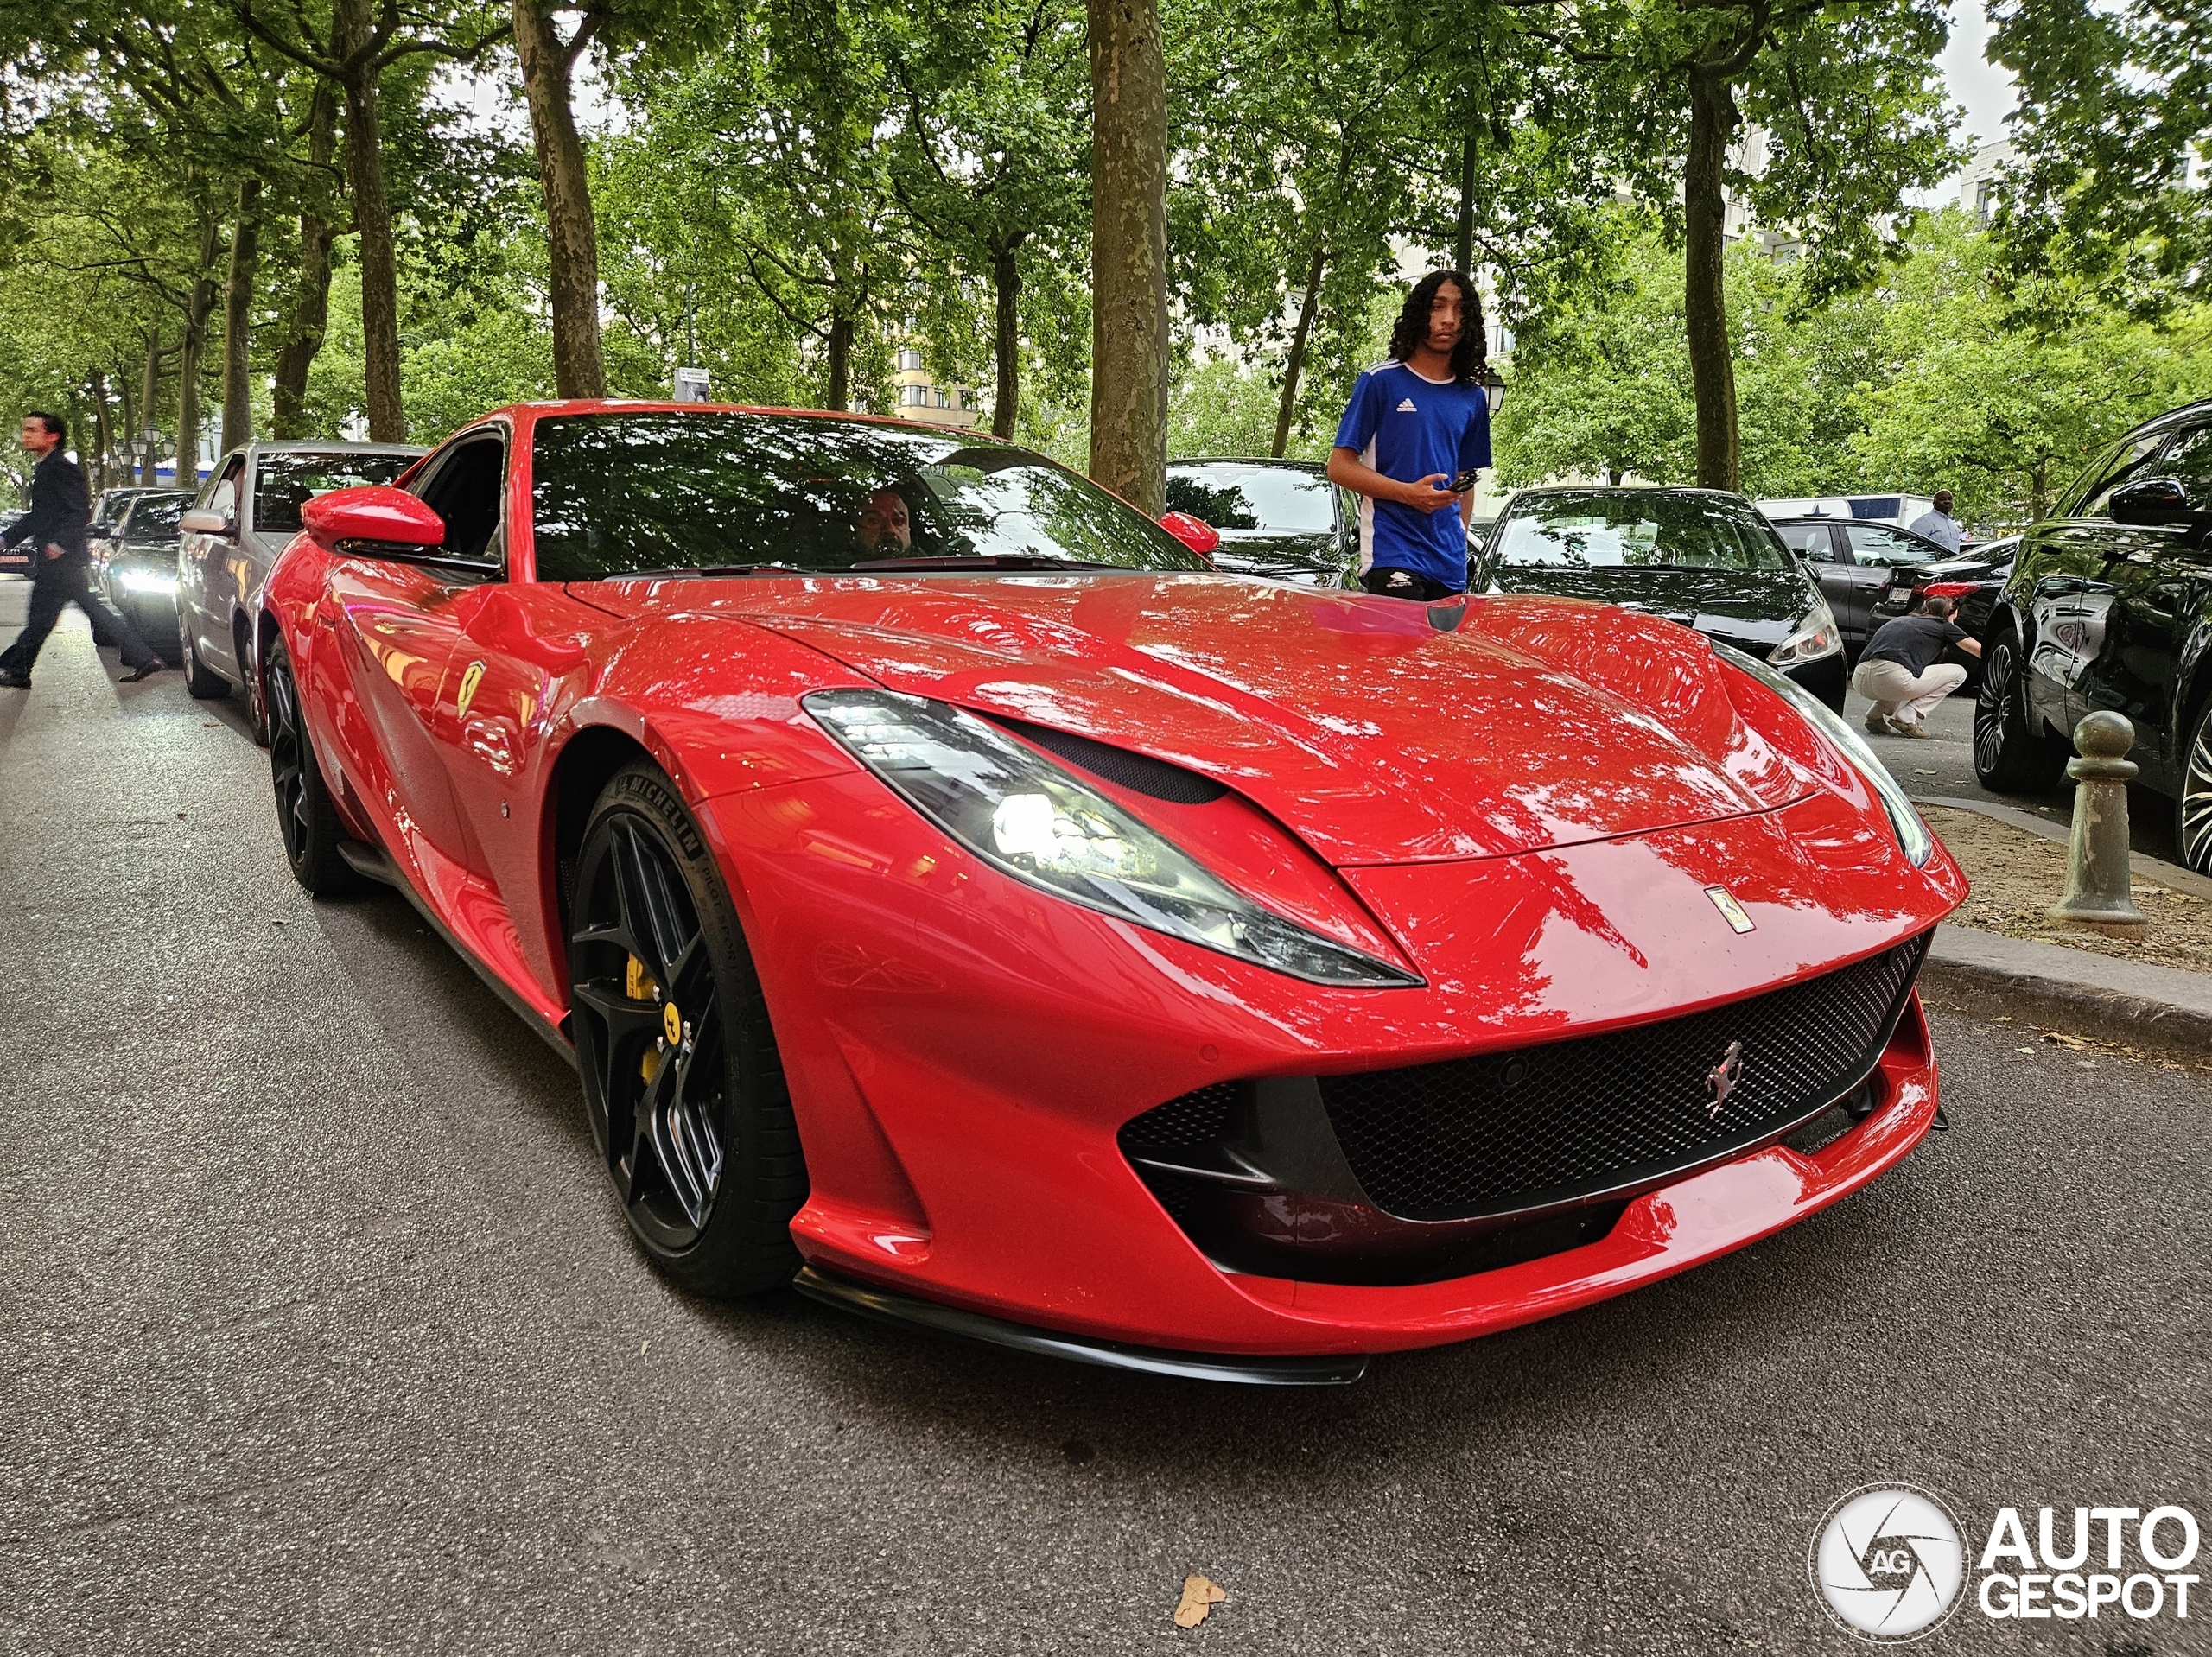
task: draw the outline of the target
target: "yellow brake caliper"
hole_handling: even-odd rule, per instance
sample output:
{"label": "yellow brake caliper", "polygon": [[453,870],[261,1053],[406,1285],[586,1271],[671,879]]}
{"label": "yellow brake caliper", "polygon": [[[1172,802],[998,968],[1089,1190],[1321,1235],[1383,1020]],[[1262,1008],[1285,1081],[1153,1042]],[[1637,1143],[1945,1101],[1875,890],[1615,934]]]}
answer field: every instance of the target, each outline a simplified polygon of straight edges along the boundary
{"label": "yellow brake caliper", "polygon": [[[636,956],[629,955],[626,963],[626,995],[633,1001],[662,1000],[662,990],[648,969]],[[664,1057],[659,1049],[645,1051],[640,1060],[641,1078],[649,1083],[652,1081]],[[681,1021],[674,1004],[667,1003],[664,1013],[664,1028],[681,1034]],[[675,1036],[670,1037],[669,1046],[675,1046]]]}

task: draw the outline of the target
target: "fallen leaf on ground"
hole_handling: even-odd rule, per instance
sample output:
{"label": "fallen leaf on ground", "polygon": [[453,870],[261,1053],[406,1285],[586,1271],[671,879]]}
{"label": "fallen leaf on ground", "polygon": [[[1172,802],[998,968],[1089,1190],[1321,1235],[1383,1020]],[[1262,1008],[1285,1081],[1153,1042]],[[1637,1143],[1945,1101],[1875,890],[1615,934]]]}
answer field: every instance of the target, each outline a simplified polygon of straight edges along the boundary
{"label": "fallen leaf on ground", "polygon": [[2088,1048],[2088,1040],[2079,1037],[2057,1032],[2045,1032],[2042,1038],[2046,1042],[2075,1051],[2081,1051]]}
{"label": "fallen leaf on ground", "polygon": [[1185,1578],[1179,1602],[1173,1614],[1175,1626],[1185,1628],[1194,1628],[1206,1619],[1212,1605],[1225,1601],[1225,1592],[1207,1577],[1193,1574]]}

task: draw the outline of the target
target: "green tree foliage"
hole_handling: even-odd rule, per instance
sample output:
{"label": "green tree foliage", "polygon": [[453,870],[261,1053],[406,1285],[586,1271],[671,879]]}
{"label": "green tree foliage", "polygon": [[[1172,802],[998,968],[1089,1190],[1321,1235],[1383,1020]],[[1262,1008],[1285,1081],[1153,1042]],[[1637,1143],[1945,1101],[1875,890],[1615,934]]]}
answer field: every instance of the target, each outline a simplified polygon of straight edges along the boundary
{"label": "green tree foliage", "polygon": [[2106,298],[2141,314],[2202,293],[2209,277],[2205,255],[2212,250],[2212,206],[2190,178],[2212,135],[2212,14],[2200,0],[2009,0],[1994,7],[1991,54],[2016,74],[2018,102],[2010,126],[2019,156],[2008,181],[1999,225],[2017,263],[2029,271],[2054,271],[2088,281]]}

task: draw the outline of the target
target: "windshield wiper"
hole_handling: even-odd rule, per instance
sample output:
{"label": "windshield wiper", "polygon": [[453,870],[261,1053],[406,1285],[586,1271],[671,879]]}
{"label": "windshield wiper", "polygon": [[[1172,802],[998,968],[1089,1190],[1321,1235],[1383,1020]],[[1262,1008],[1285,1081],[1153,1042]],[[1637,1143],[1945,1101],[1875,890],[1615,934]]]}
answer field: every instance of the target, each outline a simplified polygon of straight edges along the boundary
{"label": "windshield wiper", "polygon": [[1062,570],[1120,569],[1124,567],[1108,563],[1035,554],[1004,555],[948,555],[924,556],[856,562],[846,567],[853,571],[1001,569],[1058,571]]}

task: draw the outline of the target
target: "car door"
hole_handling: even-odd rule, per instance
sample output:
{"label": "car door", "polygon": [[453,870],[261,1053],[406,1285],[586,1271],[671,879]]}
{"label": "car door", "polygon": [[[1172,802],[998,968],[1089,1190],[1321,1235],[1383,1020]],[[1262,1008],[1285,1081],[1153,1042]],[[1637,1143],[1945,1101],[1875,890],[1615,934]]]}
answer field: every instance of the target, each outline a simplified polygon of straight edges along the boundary
{"label": "car door", "polygon": [[1833,524],[1815,520],[1802,520],[1775,524],[1777,535],[1803,561],[1834,616],[1845,638],[1854,644],[1864,640],[1864,619],[1851,613],[1855,588],[1852,581],[1849,555],[1842,548]]}
{"label": "car door", "polygon": [[238,522],[247,455],[242,449],[227,456],[196,505],[223,516],[227,527],[222,531],[194,531],[181,536],[179,556],[179,608],[181,625],[191,629],[194,651],[205,663],[238,682],[245,682],[245,671],[238,660],[232,619],[240,601],[238,587]]}
{"label": "car door", "polygon": [[332,566],[316,621],[333,628],[342,656],[355,706],[334,712],[351,784],[370,806],[442,911],[452,913],[478,855],[439,745],[440,691],[461,632],[464,601],[476,588],[503,578],[504,549],[499,530],[506,448],[505,427],[495,425],[458,435],[425,466],[413,490],[447,524],[446,542],[432,554],[412,557],[354,556]]}
{"label": "car door", "polygon": [[[2156,770],[2175,764],[2183,733],[2173,729],[2178,657],[2206,599],[2212,596],[2212,570],[2189,530],[2180,526],[2121,525],[2104,519],[2095,530],[2104,558],[2102,582],[2110,589],[2100,649],[2082,663],[2076,683],[2078,706],[2069,710],[2074,717],[2102,708],[2119,712],[2132,721],[2137,733],[2133,758]],[[2192,503],[2212,502],[2212,422],[2181,429],[2138,475],[2173,478],[2183,484]]]}

